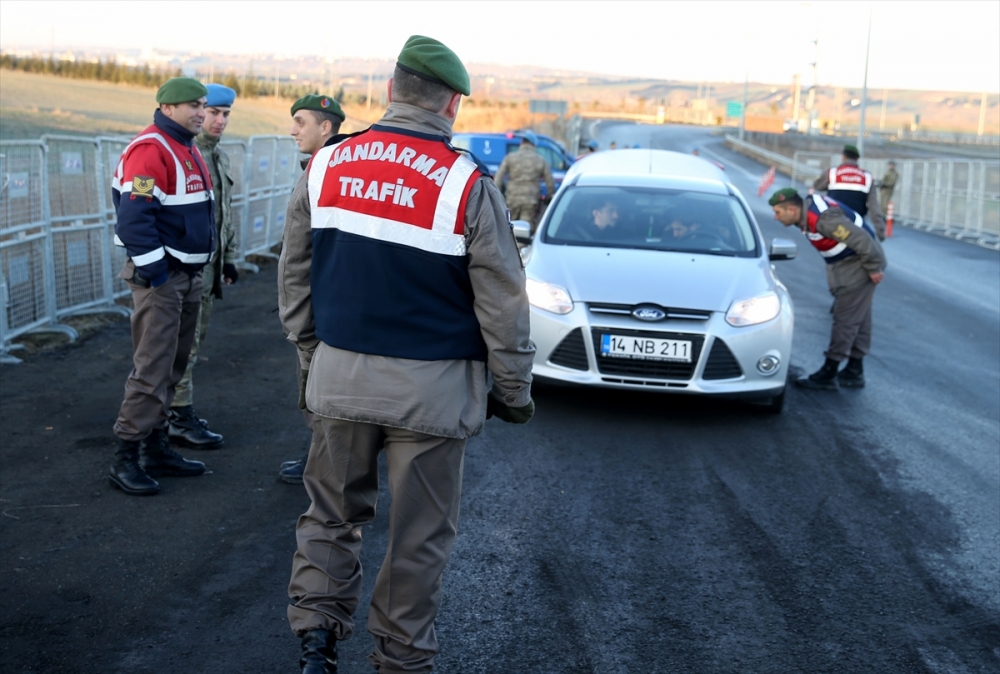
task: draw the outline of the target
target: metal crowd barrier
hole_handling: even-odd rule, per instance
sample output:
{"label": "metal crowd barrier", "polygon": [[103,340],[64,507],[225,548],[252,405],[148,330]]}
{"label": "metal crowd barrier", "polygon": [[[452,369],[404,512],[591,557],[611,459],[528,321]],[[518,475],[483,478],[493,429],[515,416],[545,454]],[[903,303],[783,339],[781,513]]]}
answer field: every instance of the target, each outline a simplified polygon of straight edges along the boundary
{"label": "metal crowd barrier", "polygon": [[[21,362],[10,353],[21,347],[12,340],[31,331],[59,331],[75,340],[77,332],[59,321],[67,316],[98,312],[130,313],[127,308],[115,304],[115,299],[129,294],[127,284],[116,276],[127,258],[124,249],[113,245],[116,216],[110,187],[111,178],[130,138],[47,135],[32,141],[0,141],[0,269],[0,363]],[[222,144],[230,158],[234,176],[232,210],[239,261],[244,268],[257,269],[246,261],[247,254],[274,256],[269,250],[281,241],[288,198],[301,171],[299,151],[288,136],[254,136],[246,141],[226,140]]]}
{"label": "metal crowd barrier", "polygon": [[[890,199],[894,206],[895,223],[974,242],[983,247],[1000,250],[1000,162],[979,160],[923,159],[902,159],[895,162],[899,178]],[[840,163],[840,156],[827,153],[798,151],[791,159],[727,135],[726,140],[744,152],[776,165],[790,175],[794,186],[800,179],[806,187],[823,171]],[[859,164],[880,180],[888,168],[888,159],[863,159]]]}

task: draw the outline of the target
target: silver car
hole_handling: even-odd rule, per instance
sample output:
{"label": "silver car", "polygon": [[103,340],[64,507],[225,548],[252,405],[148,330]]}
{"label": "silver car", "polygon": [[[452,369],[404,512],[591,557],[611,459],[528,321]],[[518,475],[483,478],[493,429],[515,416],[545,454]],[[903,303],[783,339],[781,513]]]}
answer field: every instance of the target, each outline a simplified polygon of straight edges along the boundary
{"label": "silver car", "polygon": [[585,386],[747,398],[774,412],[781,412],[793,340],[793,307],[789,294],[773,272],[771,261],[795,257],[795,243],[777,238],[767,253],[755,220],[744,198],[719,168],[697,157],[667,151],[633,149],[597,153],[573,164],[532,240],[526,223],[514,222],[515,235],[525,246],[527,290],[531,306],[531,338],[537,350],[532,373],[538,378]]}

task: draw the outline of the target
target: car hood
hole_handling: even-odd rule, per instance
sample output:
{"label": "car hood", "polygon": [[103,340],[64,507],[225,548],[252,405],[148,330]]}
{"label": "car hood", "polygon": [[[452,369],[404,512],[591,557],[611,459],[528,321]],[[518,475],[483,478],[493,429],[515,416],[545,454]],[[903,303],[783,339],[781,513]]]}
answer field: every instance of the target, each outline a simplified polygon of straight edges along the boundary
{"label": "car hood", "polygon": [[542,244],[531,251],[526,271],[530,278],[567,288],[574,302],[628,304],[654,303],[664,307],[726,312],[733,300],[749,298],[775,288],[767,258],[742,258],[675,252],[550,245]]}

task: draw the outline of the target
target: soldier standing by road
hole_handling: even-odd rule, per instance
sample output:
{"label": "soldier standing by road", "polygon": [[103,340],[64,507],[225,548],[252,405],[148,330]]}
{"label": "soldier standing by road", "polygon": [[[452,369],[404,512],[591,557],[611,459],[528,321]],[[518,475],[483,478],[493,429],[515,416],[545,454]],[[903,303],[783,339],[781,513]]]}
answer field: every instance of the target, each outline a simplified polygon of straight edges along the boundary
{"label": "soldier standing by road", "polygon": [[888,212],[888,206],[895,186],[898,180],[898,174],[895,167],[895,162],[890,161],[886,172],[879,183],[879,201],[881,210],[883,214]]}
{"label": "soldier standing by road", "polygon": [[874,179],[871,173],[860,168],[857,163],[860,158],[860,153],[856,147],[848,144],[844,146],[842,154],[842,163],[838,166],[830,169],[815,180],[813,188],[818,191],[827,191],[828,196],[865,218],[872,224],[880,241],[884,240],[886,225],[874,191]]}
{"label": "soldier standing by road", "polygon": [[207,89],[197,80],[182,77],[169,80],[157,90],[154,122],[125,148],[112,182],[113,198],[117,213],[115,244],[124,246],[129,257],[119,276],[128,282],[135,307],[131,317],[134,367],[126,382],[124,398],[114,429],[120,443],[109,476],[112,485],[131,495],[147,495],[159,492],[158,476],[193,476],[205,473],[204,463],[186,460],[170,448],[167,433],[167,415],[177,384],[185,370],[197,326],[202,290],[201,271],[215,249],[216,234],[211,177],[193,140],[204,123]]}
{"label": "soldier standing by road", "polygon": [[[298,179],[288,203],[278,266],[278,285],[279,313],[283,325],[300,325],[298,332],[288,332],[285,337],[297,347],[300,385],[298,405],[313,436],[312,444],[320,440],[315,423],[315,415],[307,409],[305,401],[305,387],[312,354],[318,343],[312,316],[310,285],[296,285],[295,280],[309,277],[312,254],[312,235],[307,185],[308,173],[303,173]],[[346,118],[339,103],[330,96],[308,95],[296,101],[291,108],[292,120],[291,135],[302,153],[312,156],[328,144],[344,138],[335,136]],[[301,484],[308,454],[302,458],[285,462],[279,472],[279,479],[289,484]],[[309,159],[303,159],[301,168],[306,169]]]}
{"label": "soldier standing by road", "polygon": [[195,141],[210,173],[214,200],[214,217],[216,228],[216,248],[209,262],[202,270],[202,293],[198,323],[185,372],[176,388],[176,393],[168,414],[168,433],[172,442],[197,449],[215,449],[223,446],[223,436],[208,429],[207,424],[193,410],[193,368],[197,361],[199,349],[206,335],[214,298],[223,299],[222,285],[231,285],[237,282],[239,274],[235,265],[237,253],[231,211],[233,180],[229,157],[219,144],[227,125],[236,94],[233,89],[217,84],[208,84],[205,111],[205,121]]}
{"label": "soldier standing by road", "polygon": [[[512,423],[526,423],[535,411],[530,392],[532,357],[524,269],[507,218],[506,205],[485,168],[449,145],[461,97],[470,93],[469,75],[456,54],[435,39],[413,35],[402,48],[389,88],[389,106],[382,119],[366,131],[320,149],[309,164],[307,184],[313,245],[311,269],[285,267],[284,282],[297,294],[311,286],[310,308],[285,317],[286,332],[302,336],[314,325],[317,342],[309,366],[305,401],[319,423],[303,479],[312,504],[296,525],[297,546],[289,589],[288,622],[301,641],[303,674],[336,673],[336,641],[350,637],[361,590],[361,527],[373,520],[378,492],[378,454],[385,449],[392,500],[387,553],[375,583],[367,625],[376,640],[369,662],[382,674],[429,673],[438,649],[433,623],[440,603],[442,575],[456,536],[465,445],[491,414]],[[487,392],[487,373],[494,382]]]}
{"label": "soldier standing by road", "polygon": [[510,211],[511,220],[528,220],[531,224],[532,235],[539,222],[541,196],[540,183],[544,179],[549,199],[554,195],[555,189],[550,167],[543,157],[537,151],[537,137],[532,131],[526,131],[523,135],[519,150],[504,157],[494,178],[497,187],[503,186],[505,177],[509,176],[505,194],[507,204]]}
{"label": "soldier standing by road", "polygon": [[[837,390],[839,386],[864,387],[863,359],[870,349],[872,322],[872,302],[876,286],[883,280],[886,263],[884,253],[873,228],[851,209],[830,198],[819,195],[808,195],[806,204],[793,187],[776,191],[768,201],[774,211],[774,219],[786,226],[798,226],[825,260],[829,287],[834,296],[832,332],[825,363],[819,371],[796,381],[796,385],[812,389]],[[838,373],[839,365],[846,358],[849,363]]]}

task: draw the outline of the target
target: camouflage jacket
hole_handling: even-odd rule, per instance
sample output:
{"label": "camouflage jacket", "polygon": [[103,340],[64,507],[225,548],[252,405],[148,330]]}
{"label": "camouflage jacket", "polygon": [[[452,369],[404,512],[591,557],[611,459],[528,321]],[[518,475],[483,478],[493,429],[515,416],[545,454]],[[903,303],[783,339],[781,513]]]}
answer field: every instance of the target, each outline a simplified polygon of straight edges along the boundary
{"label": "camouflage jacket", "polygon": [[509,175],[505,195],[507,203],[537,203],[541,197],[540,182],[544,179],[548,195],[553,195],[555,191],[554,183],[549,165],[531,144],[522,144],[518,151],[508,155],[504,158],[494,178],[495,183],[500,188],[503,184],[505,176]]}
{"label": "camouflage jacket", "polygon": [[231,205],[234,182],[229,157],[219,146],[219,140],[201,133],[194,139],[206,162],[211,178],[215,200],[215,219],[217,230],[217,248],[213,253],[209,264],[213,266],[215,273],[212,294],[221,300],[224,283],[223,272],[223,264],[233,264],[237,261],[236,238],[232,218]]}

